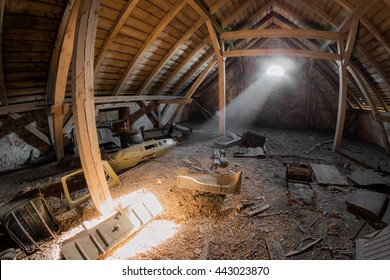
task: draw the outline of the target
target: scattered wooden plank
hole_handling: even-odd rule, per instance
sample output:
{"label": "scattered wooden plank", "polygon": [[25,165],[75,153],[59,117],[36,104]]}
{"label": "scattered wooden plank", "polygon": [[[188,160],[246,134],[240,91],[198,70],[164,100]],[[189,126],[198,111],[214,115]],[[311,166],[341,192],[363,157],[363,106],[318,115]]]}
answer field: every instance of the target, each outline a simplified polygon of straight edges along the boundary
{"label": "scattered wooden plank", "polygon": [[345,186],[349,186],[348,182],[346,180],[340,173],[336,167],[332,165],[316,164],[310,164],[314,174],[316,177],[319,185],[332,185]]}
{"label": "scattered wooden plank", "polygon": [[267,247],[271,260],[284,260],[286,259],[284,251],[281,245],[278,241],[271,239],[265,239]]}
{"label": "scattered wooden plank", "polygon": [[[31,133],[50,146],[51,146],[51,142],[48,136],[47,136],[39,130],[31,123],[27,125],[24,128]],[[9,114],[9,116],[15,120],[22,118],[22,116],[16,113]]]}
{"label": "scattered wooden plank", "polygon": [[248,211],[248,215],[252,217],[253,216],[255,216],[262,213],[266,211],[270,208],[270,205],[268,204],[264,204],[260,205],[253,210],[249,212]]}
{"label": "scattered wooden plank", "polygon": [[310,148],[303,153],[308,154],[312,152],[320,147],[325,144],[328,144],[333,142],[333,140],[329,140],[322,142],[318,143]]}
{"label": "scattered wooden plank", "polygon": [[[312,242],[304,246],[303,247],[302,243],[301,243],[296,250],[291,251],[285,255],[287,257],[302,253],[307,250],[309,249],[322,240],[322,237],[321,237],[317,239],[316,239]],[[310,239],[314,239],[312,238],[310,237]],[[308,237],[306,240],[309,239]]]}
{"label": "scattered wooden plank", "polygon": [[353,182],[356,186],[370,187],[371,186],[390,186],[390,177],[388,176],[384,176],[381,174],[372,170],[366,169],[358,169],[351,174],[346,177]]}

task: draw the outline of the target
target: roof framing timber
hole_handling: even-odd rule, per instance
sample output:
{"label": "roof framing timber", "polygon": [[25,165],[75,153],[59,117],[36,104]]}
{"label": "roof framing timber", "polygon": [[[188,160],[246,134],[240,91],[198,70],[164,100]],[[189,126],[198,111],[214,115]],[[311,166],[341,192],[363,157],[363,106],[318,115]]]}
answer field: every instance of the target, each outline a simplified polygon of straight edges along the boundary
{"label": "roof framing timber", "polygon": [[4,106],[8,105],[7,98],[6,90],[5,86],[3,69],[3,65],[2,61],[3,59],[2,50],[3,40],[2,42],[3,26],[3,20],[4,14],[5,0],[0,0],[0,97],[1,105]]}
{"label": "roof framing timber", "polygon": [[282,55],[300,57],[313,58],[329,60],[341,60],[341,56],[339,54],[335,54],[323,52],[315,51],[302,50],[282,49],[249,49],[245,50],[239,50],[227,51],[223,52],[223,56],[226,57],[252,56],[269,56]]}
{"label": "roof framing timber", "polygon": [[149,48],[157,38],[163,31],[165,28],[171,21],[181,10],[185,6],[189,0],[182,1],[177,1],[175,5],[165,16],[159,23],[141,47],[138,52],[132,60],[128,66],[114,90],[112,95],[117,95],[121,94],[125,86],[127,80],[135,69],[140,61],[143,57]]}

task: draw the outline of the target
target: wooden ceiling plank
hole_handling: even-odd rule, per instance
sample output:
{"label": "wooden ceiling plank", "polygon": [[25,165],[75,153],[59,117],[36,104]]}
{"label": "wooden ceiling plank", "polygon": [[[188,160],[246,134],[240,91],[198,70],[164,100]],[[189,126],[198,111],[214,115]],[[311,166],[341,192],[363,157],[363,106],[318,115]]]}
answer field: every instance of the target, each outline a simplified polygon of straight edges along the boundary
{"label": "wooden ceiling plank", "polygon": [[96,208],[100,214],[112,214],[115,207],[108,186],[101,158],[98,142],[96,127],[94,100],[94,71],[93,67],[94,53],[89,47],[95,45],[96,34],[98,22],[99,1],[93,0],[83,0],[79,14],[76,34],[72,68],[73,111],[75,124],[76,139],[83,171],[92,200]]}
{"label": "wooden ceiling plank", "polygon": [[314,58],[329,60],[337,60],[335,61],[341,60],[341,56],[337,54],[328,53],[324,52],[313,51],[303,50],[281,49],[250,49],[246,50],[239,50],[227,51],[223,52],[223,56],[226,57],[252,56],[262,56],[283,55],[299,57]]}
{"label": "wooden ceiling plank", "polygon": [[171,21],[180,11],[187,3],[187,0],[182,1],[178,1],[175,5],[165,16],[158,25],[153,31],[148,38],[144,43],[128,66],[119,82],[114,90],[112,95],[119,95],[122,91],[124,87],[127,80],[138,65],[139,61],[143,58],[145,54],[153,43]]}
{"label": "wooden ceiling plank", "polygon": [[260,37],[287,37],[304,38],[308,38],[326,40],[330,40],[335,41],[340,39],[340,34],[336,32],[325,31],[319,30],[297,29],[256,29],[252,30],[244,30],[228,32],[225,32],[220,35],[221,38],[226,40],[237,39],[251,38]]}
{"label": "wooden ceiling plank", "polygon": [[53,114],[53,122],[54,142],[57,161],[61,160],[64,156],[63,122],[64,116],[63,108],[68,77],[73,51],[74,42],[77,19],[81,0],[74,0],[72,6],[68,5],[61,23],[60,31],[57,35],[57,41],[62,43],[56,44],[57,50],[53,50],[55,54],[50,65],[52,67],[49,73],[49,77],[47,85],[47,92],[46,96],[54,96],[54,104],[51,110]]}
{"label": "wooden ceiling plank", "polygon": [[173,94],[175,94],[186,84],[189,79],[191,79],[198,70],[213,56],[214,56],[214,53],[209,53],[208,55],[199,62],[197,66],[193,67],[192,67],[191,71],[190,71],[186,74],[184,78],[182,78],[180,82],[175,86],[173,90],[172,89]]}
{"label": "wooden ceiling plank", "polygon": [[[206,77],[211,70],[216,64],[218,59],[214,58],[207,66],[198,77],[186,93],[184,97],[185,99],[189,100],[192,96],[196,90]],[[168,122],[169,123],[173,121],[177,115],[182,109],[187,102],[181,102],[177,107],[173,114]]]}
{"label": "wooden ceiling plank", "polygon": [[6,106],[8,105],[7,96],[5,85],[4,75],[3,68],[3,56],[2,47],[3,43],[2,39],[3,29],[4,11],[5,5],[5,0],[0,0],[0,98],[1,106]]}
{"label": "wooden ceiling plank", "polygon": [[221,22],[221,26],[222,28],[226,28],[229,25],[242,14],[250,7],[254,5],[255,3],[255,1],[251,0],[246,0],[246,2],[240,6],[237,10],[226,18]]}
{"label": "wooden ceiling plank", "polygon": [[123,26],[133,10],[136,6],[138,4],[139,0],[129,0],[125,5],[122,10],[106,37],[100,50],[95,61],[94,68],[95,75],[98,71],[100,66],[109,50],[117,35],[120,31]]}
{"label": "wooden ceiling plank", "polygon": [[146,80],[141,87],[138,94],[142,94],[143,92],[149,85],[156,76],[169,60],[179,49],[192,35],[195,31],[199,29],[202,24],[203,24],[205,19],[201,18],[182,36],[160,62]]}
{"label": "wooden ceiling plank", "polygon": [[380,128],[384,145],[387,152],[388,153],[390,153],[390,144],[388,135],[382,121],[377,120],[376,116],[378,116],[379,112],[371,95],[365,83],[364,79],[364,75],[360,72],[358,68],[354,66],[348,66],[347,69],[350,73],[359,87],[365,98],[371,110],[371,113],[378,124]]}
{"label": "wooden ceiling plank", "polygon": [[272,1],[268,1],[259,9],[238,28],[240,30],[249,29],[253,27],[253,26],[252,22],[261,18],[264,12],[266,11],[270,11],[271,9],[271,5]]}
{"label": "wooden ceiling plank", "polygon": [[330,24],[331,26],[336,27],[338,26],[335,23],[333,18],[317,6],[306,0],[298,0],[301,4],[305,6],[315,13]]}
{"label": "wooden ceiling plank", "polygon": [[210,12],[211,14],[215,14],[228,0],[218,0],[217,2],[210,7]]}
{"label": "wooden ceiling plank", "polygon": [[357,20],[364,16],[364,14],[370,10],[378,1],[379,0],[361,0],[358,5],[354,8],[352,10],[349,15],[348,15],[337,29],[337,32],[341,32],[342,33],[346,32],[349,28],[350,25],[353,20]]}
{"label": "wooden ceiling plank", "polygon": [[210,39],[209,37],[206,37],[182,62],[171,74],[164,82],[158,91],[158,94],[160,94],[164,92],[165,91],[167,87],[177,75],[183,69],[187,63],[191,61],[196,54],[198,54],[201,49],[202,49],[209,43]]}

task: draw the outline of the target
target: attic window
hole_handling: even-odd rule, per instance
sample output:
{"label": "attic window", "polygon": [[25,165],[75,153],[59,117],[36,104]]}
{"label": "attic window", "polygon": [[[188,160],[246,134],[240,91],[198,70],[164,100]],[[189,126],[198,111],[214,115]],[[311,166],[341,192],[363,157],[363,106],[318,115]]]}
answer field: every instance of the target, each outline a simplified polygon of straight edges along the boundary
{"label": "attic window", "polygon": [[267,72],[266,72],[268,76],[283,76],[284,74],[284,69],[281,67],[277,65],[274,65],[270,66],[267,70]]}

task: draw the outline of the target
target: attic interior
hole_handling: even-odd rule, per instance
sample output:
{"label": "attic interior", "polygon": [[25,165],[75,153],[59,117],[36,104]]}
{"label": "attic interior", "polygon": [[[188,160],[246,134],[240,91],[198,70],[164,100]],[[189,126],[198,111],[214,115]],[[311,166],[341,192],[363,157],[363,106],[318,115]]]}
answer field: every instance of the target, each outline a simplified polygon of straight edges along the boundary
{"label": "attic interior", "polygon": [[70,259],[202,259],[292,259],[313,260],[390,259],[390,155],[390,0],[128,0],[11,0],[0,0],[0,219],[1,259],[33,260]]}

